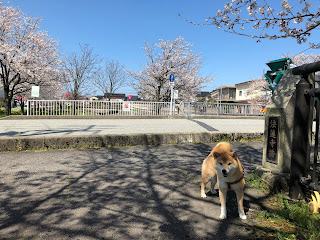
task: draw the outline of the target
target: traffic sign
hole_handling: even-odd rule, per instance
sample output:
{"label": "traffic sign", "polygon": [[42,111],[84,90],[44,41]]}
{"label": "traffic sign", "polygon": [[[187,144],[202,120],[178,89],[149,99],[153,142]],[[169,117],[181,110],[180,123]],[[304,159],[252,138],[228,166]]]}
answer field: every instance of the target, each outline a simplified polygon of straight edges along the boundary
{"label": "traffic sign", "polygon": [[170,74],[170,82],[174,82],[175,77],[174,74]]}

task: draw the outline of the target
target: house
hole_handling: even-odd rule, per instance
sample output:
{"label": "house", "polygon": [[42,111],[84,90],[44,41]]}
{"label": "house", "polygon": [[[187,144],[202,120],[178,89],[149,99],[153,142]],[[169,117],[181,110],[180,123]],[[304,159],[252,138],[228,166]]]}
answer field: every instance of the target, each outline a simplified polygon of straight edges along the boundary
{"label": "house", "polygon": [[104,95],[99,95],[95,96],[99,101],[105,101],[106,99]]}
{"label": "house", "polygon": [[248,103],[251,97],[248,90],[250,89],[250,85],[251,81],[246,81],[241,83],[235,84],[236,90],[236,101],[240,103]]}
{"label": "house", "polygon": [[236,100],[236,86],[232,85],[230,86],[223,86],[215,89],[220,93],[218,95],[218,99],[216,100],[223,102],[235,102]]}
{"label": "house", "polygon": [[271,92],[266,81],[263,79],[256,79],[258,80],[253,80],[241,83],[235,85],[236,87],[236,98],[237,102],[241,103],[258,104],[265,104],[267,103],[271,96]]}
{"label": "house", "polygon": [[139,96],[135,95],[131,95],[131,96],[130,100],[128,96],[125,101],[140,101],[140,100]]}
{"label": "house", "polygon": [[209,98],[211,98],[211,96],[210,92],[204,91],[202,91],[196,95],[195,98],[196,102],[204,102],[208,101]]}
{"label": "house", "polygon": [[[126,95],[124,94],[112,93],[110,97],[109,101],[114,101],[121,102],[126,100]],[[110,94],[105,94],[106,98],[108,99],[107,95],[108,96]]]}
{"label": "house", "polygon": [[90,97],[89,100],[92,101],[98,101],[99,99],[97,97],[93,96],[94,97]]}
{"label": "house", "polygon": [[215,90],[217,89],[213,90],[210,94],[211,96],[211,100],[212,98],[214,102],[220,101],[219,100],[219,90]]}

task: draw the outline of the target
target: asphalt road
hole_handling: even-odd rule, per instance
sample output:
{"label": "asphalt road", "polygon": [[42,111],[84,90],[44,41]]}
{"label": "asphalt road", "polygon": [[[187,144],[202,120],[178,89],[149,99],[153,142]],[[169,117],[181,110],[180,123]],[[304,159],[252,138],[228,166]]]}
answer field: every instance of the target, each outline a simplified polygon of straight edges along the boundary
{"label": "asphalt road", "polygon": [[132,134],[147,134],[170,133],[200,133],[204,132],[243,133],[262,133],[264,130],[264,119],[260,118],[255,119],[239,118],[227,118],[225,119],[24,119],[20,120],[4,119],[0,119],[0,138],[23,136],[46,136],[50,137],[55,136],[85,136]]}
{"label": "asphalt road", "polygon": [[[250,220],[250,212],[254,209],[259,198],[264,196],[257,191],[247,187],[245,191],[245,210],[249,218],[245,221],[239,219],[234,194],[230,191],[228,195],[228,220],[219,220],[220,209],[218,196],[210,196],[205,199],[200,198],[200,174],[201,164],[214,145],[190,144],[175,145],[139,146],[113,148],[14,152],[2,152],[0,160],[0,239],[137,239],[248,239],[255,234],[246,228]],[[256,166],[261,164],[263,142],[250,142],[246,143],[233,143],[233,149],[237,151],[247,174]],[[190,120],[190,124],[199,125]]]}

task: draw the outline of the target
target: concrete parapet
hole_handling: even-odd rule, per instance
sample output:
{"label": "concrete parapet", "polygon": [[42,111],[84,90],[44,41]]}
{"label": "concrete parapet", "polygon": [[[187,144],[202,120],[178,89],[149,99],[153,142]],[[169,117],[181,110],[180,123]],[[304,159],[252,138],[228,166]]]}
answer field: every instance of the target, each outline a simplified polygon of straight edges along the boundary
{"label": "concrete parapet", "polygon": [[176,133],[170,134],[141,134],[119,135],[107,135],[85,136],[70,136],[48,137],[23,137],[1,138],[0,141],[0,151],[11,151],[36,150],[78,148],[92,148],[107,147],[122,146],[145,145],[175,144],[192,143],[210,143],[222,141],[239,141],[242,139],[246,139],[251,140],[260,139],[263,137],[263,133],[182,133],[184,134]]}

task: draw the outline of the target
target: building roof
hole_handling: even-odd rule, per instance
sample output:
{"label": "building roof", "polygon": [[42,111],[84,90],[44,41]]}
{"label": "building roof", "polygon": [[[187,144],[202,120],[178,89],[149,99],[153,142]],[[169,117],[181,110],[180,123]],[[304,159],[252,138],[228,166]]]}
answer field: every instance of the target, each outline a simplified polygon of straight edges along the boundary
{"label": "building roof", "polygon": [[225,86],[224,86],[216,88],[216,90],[218,90],[228,88],[236,88],[236,86],[234,85],[227,85]]}
{"label": "building roof", "polygon": [[236,88],[237,86],[249,84],[252,80],[248,81],[236,84],[235,83]]}
{"label": "building roof", "polygon": [[124,98],[127,96],[125,94],[113,93],[112,95],[111,93],[111,98]]}
{"label": "building roof", "polygon": [[198,97],[205,97],[211,94],[210,93],[210,92],[205,91],[201,91],[200,93],[195,96]]}

